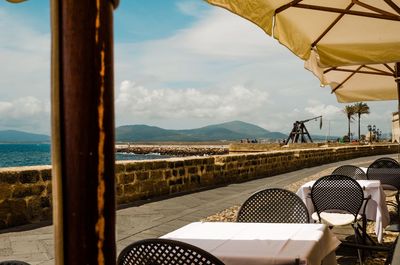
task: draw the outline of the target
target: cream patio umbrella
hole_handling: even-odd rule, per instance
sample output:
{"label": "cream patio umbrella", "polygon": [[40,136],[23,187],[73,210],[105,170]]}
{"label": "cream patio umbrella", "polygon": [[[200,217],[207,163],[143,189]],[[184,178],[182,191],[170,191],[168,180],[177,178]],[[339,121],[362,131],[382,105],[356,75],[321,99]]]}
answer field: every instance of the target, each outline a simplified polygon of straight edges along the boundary
{"label": "cream patio umbrella", "polygon": [[321,70],[317,75],[321,81],[321,85],[329,85],[331,88],[331,92],[335,94],[338,102],[344,103],[364,101],[373,101],[396,100],[398,99],[398,89],[396,83],[396,70],[395,63],[388,63],[386,64],[380,64],[360,65],[336,67],[329,67]]}
{"label": "cream patio umbrella", "polygon": [[398,67],[398,63],[389,63],[385,64],[358,65],[337,67],[329,67],[324,69],[320,69],[314,73],[320,80],[322,85],[329,85],[331,88],[331,92],[335,94],[338,102],[344,103],[364,101],[375,101],[398,100],[398,111],[400,112],[399,82],[396,86],[396,83],[400,74],[400,68]]}
{"label": "cream patio umbrella", "polygon": [[[254,23],[289,49],[296,55],[305,61],[305,67],[316,74],[326,84],[324,77],[324,68],[357,65],[354,69],[360,72],[363,64],[381,64],[385,67],[391,63],[390,72],[394,74],[383,83],[378,82],[378,77],[369,83],[366,78],[363,82],[369,86],[375,84],[379,92],[372,92],[367,86],[363,87],[359,86],[351,92],[342,88],[334,89],[339,100],[354,100],[357,95],[360,100],[398,99],[400,108],[400,33],[400,0],[337,0],[333,1],[319,0],[205,0],[209,3],[226,9]],[[343,81],[335,82],[340,87],[344,86]],[[325,77],[332,75],[338,70],[331,73],[325,72]],[[347,80],[346,86],[350,87],[351,83]],[[346,99],[341,93],[347,93]],[[397,70],[392,69],[395,64]],[[335,85],[333,80],[330,85]],[[386,92],[382,91],[383,86]]]}
{"label": "cream patio umbrella", "polygon": [[254,23],[289,49],[296,55],[307,62],[310,67],[326,67],[361,64],[400,62],[400,34],[398,34],[400,27],[400,0],[338,0],[332,1],[318,0],[213,0],[205,0],[209,3],[226,9]]}

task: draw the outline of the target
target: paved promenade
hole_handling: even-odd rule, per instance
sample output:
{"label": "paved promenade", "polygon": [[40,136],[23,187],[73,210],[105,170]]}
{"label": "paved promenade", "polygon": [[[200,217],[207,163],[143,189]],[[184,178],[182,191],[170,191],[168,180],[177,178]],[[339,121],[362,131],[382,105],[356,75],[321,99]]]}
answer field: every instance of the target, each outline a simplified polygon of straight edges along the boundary
{"label": "paved promenade", "polygon": [[[252,193],[264,187],[284,187],[298,181],[316,174],[323,174],[340,165],[351,164],[365,167],[380,156],[372,156],[338,162],[300,170],[271,177],[246,182],[238,184],[233,184],[213,189],[183,195],[156,201],[149,201],[145,203],[133,205],[117,211],[117,253],[130,243],[137,240],[152,237],[158,237],[190,223],[214,214],[232,206],[240,204]],[[49,225],[37,228],[26,227],[5,231],[0,231],[0,261],[12,259],[23,260],[33,265],[37,264],[46,265],[54,264],[53,226]]]}

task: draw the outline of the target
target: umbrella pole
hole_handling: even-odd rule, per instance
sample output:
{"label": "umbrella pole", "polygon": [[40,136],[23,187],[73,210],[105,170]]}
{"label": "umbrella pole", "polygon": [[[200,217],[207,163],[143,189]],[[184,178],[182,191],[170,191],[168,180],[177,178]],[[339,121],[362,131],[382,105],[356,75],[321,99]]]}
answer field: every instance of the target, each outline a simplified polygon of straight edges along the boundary
{"label": "umbrella pole", "polygon": [[51,91],[52,127],[52,171],[53,193],[53,220],[55,232],[55,265],[80,264],[103,264],[112,265],[116,263],[115,230],[114,122],[113,59],[113,40],[112,23],[113,3],[109,0],[83,1],[65,0],[51,0],[52,44]]}

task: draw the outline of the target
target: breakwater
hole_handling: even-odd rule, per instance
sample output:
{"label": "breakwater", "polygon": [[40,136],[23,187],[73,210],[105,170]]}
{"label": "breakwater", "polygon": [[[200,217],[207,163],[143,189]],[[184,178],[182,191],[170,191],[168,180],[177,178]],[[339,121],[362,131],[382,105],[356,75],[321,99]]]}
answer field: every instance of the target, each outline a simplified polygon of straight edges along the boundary
{"label": "breakwater", "polygon": [[[171,195],[224,185],[246,181],[258,178],[263,178],[300,169],[358,157],[396,153],[398,149],[397,145],[388,144],[386,145],[325,147],[256,153],[222,155],[205,157],[192,157],[172,158],[164,160],[130,161],[117,161],[116,166],[116,200],[119,205],[156,197]],[[51,166],[34,166],[32,167],[6,168],[0,169],[0,229],[25,224],[51,220],[52,200]]]}
{"label": "breakwater", "polygon": [[129,145],[117,145],[116,148],[117,153],[125,153],[144,154],[155,153],[163,155],[184,156],[193,156],[216,155],[221,155],[229,153],[229,145]]}

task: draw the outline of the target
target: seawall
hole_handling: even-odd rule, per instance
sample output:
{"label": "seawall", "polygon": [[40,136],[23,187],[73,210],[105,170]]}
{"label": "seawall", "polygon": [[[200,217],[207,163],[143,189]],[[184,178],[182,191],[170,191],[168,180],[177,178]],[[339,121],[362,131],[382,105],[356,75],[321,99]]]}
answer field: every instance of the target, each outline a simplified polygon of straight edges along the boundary
{"label": "seawall", "polygon": [[[116,163],[116,185],[117,203],[120,205],[146,199],[171,195],[224,185],[267,177],[304,168],[344,160],[365,156],[396,153],[398,149],[397,145],[386,145],[360,146],[325,147],[256,153],[237,154],[203,157],[174,158],[163,160],[131,161],[120,161]],[[52,197],[51,166],[35,166],[34,167],[0,168],[0,229],[11,227],[19,225],[51,220],[52,214]]]}

